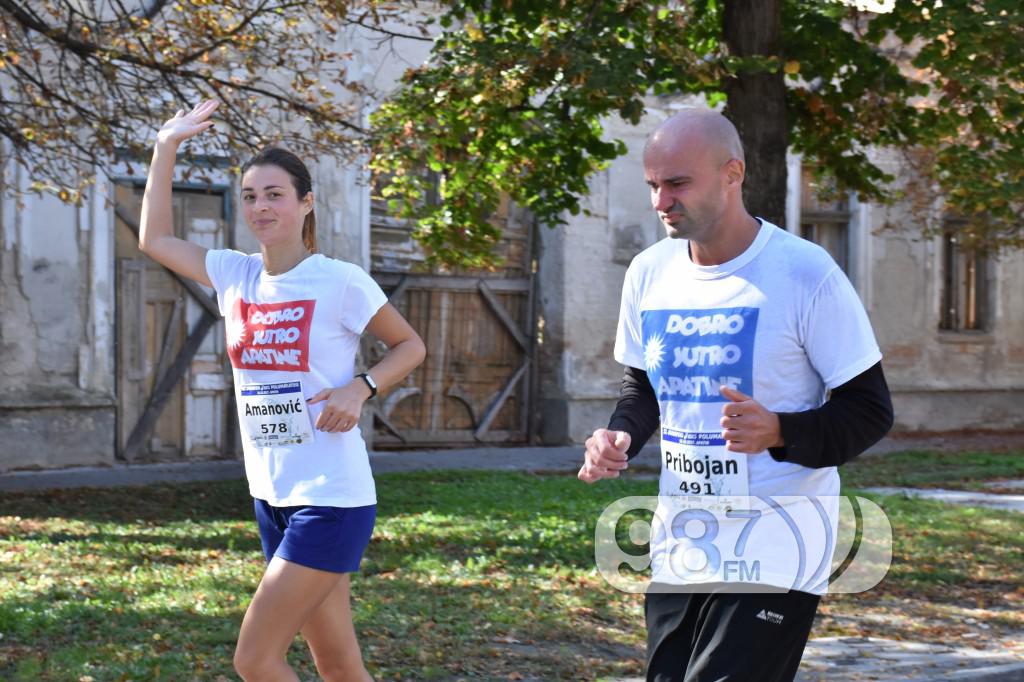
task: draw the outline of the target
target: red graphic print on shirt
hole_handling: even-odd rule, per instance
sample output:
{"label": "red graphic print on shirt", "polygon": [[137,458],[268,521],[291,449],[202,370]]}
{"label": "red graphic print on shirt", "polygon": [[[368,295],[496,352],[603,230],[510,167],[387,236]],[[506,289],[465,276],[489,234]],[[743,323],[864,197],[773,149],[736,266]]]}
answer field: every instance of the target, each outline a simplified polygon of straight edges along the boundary
{"label": "red graphic print on shirt", "polygon": [[316,300],[306,300],[278,303],[251,304],[238,297],[226,321],[226,336],[229,357],[233,366],[238,369],[292,371],[308,371],[309,332]]}

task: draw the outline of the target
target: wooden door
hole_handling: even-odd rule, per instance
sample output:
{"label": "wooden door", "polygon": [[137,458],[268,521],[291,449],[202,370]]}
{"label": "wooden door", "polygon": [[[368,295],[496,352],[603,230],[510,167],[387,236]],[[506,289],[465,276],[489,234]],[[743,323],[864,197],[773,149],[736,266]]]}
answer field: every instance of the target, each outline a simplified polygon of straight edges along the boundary
{"label": "wooden door", "polygon": [[[137,234],[143,187],[135,184],[116,185],[117,327],[118,453],[124,460],[171,461],[187,458],[220,456],[233,450],[233,439],[227,436],[233,418],[230,380],[224,360],[223,337],[215,303],[209,293],[194,282],[183,280],[142,254],[137,247]],[[226,199],[223,191],[214,192],[183,188],[173,191],[174,233],[211,248],[224,247],[226,231]]]}
{"label": "wooden door", "polygon": [[[533,285],[536,267],[533,252],[534,223],[528,214],[508,203],[493,218],[502,225],[503,237],[499,249],[505,259],[504,267],[494,272],[443,273],[424,269],[422,252],[411,239],[409,226],[388,216],[383,202],[374,202],[371,232],[371,272],[395,305],[422,337],[427,347],[427,359],[403,384],[380,396],[374,406],[373,447],[403,448],[470,445],[478,443],[527,443],[531,436],[534,335]],[[363,350],[369,365],[380,357],[384,349],[376,345]]]}

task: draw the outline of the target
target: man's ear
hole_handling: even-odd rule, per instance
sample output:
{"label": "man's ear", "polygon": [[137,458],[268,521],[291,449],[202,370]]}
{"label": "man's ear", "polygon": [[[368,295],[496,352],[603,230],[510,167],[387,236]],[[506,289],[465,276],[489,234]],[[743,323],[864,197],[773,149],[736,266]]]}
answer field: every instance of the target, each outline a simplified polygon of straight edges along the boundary
{"label": "man's ear", "polygon": [[731,185],[738,184],[742,184],[745,176],[745,163],[741,160],[733,158],[726,163],[725,168],[728,183]]}

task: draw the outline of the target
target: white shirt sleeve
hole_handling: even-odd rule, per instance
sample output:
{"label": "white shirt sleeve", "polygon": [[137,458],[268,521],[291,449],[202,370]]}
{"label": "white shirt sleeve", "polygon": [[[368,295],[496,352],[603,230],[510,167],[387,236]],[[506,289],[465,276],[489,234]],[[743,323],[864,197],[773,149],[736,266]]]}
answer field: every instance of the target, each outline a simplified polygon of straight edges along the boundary
{"label": "white shirt sleeve", "polygon": [[350,331],[356,334],[362,334],[371,318],[389,301],[387,297],[376,282],[361,267],[350,264],[350,275],[341,299],[341,322]]}
{"label": "white shirt sleeve", "polygon": [[620,364],[641,369],[645,368],[643,357],[643,346],[638,289],[636,282],[636,268],[632,264],[627,270],[624,280],[620,306],[620,312],[614,348],[614,357]]}
{"label": "white shirt sleeve", "polygon": [[840,268],[836,267],[827,276],[814,295],[803,323],[804,347],[811,364],[818,373],[827,389],[831,390],[847,382],[876,364],[882,357],[866,312],[854,288]]}
{"label": "white shirt sleeve", "polygon": [[226,249],[211,249],[207,251],[205,263],[207,274],[217,295],[218,304],[223,317],[227,315],[232,302],[225,300],[225,294],[229,285],[243,280],[251,256],[238,251]]}

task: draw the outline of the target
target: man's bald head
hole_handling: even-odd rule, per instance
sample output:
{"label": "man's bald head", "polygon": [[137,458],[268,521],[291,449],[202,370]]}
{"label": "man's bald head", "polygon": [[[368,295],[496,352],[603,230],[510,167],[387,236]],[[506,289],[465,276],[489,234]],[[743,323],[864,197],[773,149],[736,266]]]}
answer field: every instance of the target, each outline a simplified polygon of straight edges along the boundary
{"label": "man's bald head", "polygon": [[736,129],[724,116],[711,110],[694,108],[681,111],[661,124],[649,138],[643,153],[644,178],[651,191],[652,204],[665,226],[669,237],[686,239],[699,244],[711,243],[730,230],[729,225],[743,233],[746,226],[758,224],[746,213],[743,203],[742,191],[745,169],[743,149]]}
{"label": "man's bald head", "polygon": [[648,139],[644,149],[645,157],[650,148],[672,146],[678,144],[701,144],[713,152],[723,163],[731,158],[745,161],[743,148],[736,128],[724,115],[709,109],[693,108],[680,111],[662,123]]}

